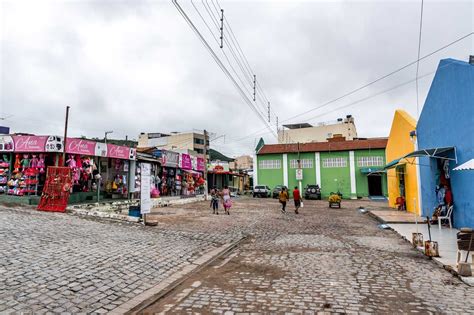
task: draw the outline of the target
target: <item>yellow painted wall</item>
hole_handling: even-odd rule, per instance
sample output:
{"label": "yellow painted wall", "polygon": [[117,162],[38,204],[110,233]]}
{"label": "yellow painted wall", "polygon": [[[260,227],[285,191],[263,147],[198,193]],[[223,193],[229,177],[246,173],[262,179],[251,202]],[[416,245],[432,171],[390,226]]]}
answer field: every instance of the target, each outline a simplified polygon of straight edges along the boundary
{"label": "yellow painted wall", "polygon": [[[409,135],[411,131],[415,130],[416,126],[416,121],[408,113],[403,110],[396,110],[393,120],[389,137],[386,149],[386,159],[388,163],[405,155],[415,150],[414,144],[411,140]],[[406,197],[407,211],[412,212],[416,211],[419,215],[420,213],[418,206],[418,192],[417,167],[415,164],[411,164],[406,161],[402,160],[401,163],[405,163],[405,193]],[[398,175],[395,167],[388,170],[387,175],[389,202],[389,206],[396,208],[396,198],[400,196]],[[414,203],[414,198],[416,198],[416,206]]]}

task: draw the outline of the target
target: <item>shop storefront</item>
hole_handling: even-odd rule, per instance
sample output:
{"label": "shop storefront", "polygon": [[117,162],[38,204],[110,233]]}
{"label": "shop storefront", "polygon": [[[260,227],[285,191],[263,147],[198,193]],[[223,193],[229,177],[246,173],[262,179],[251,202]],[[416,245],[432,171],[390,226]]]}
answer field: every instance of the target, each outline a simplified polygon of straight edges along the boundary
{"label": "shop storefront", "polygon": [[[65,164],[70,167],[73,182],[69,202],[72,203],[97,200],[98,191],[102,198],[128,198],[128,188],[130,163],[134,162],[136,153],[134,148],[112,145],[83,139],[67,138]],[[63,165],[63,158],[64,143],[62,137],[55,136],[11,135],[0,137],[0,152],[2,156],[0,181],[1,185],[0,192],[5,195],[24,196],[35,196],[36,201],[41,194],[46,177],[47,167],[52,166],[58,166]]]}

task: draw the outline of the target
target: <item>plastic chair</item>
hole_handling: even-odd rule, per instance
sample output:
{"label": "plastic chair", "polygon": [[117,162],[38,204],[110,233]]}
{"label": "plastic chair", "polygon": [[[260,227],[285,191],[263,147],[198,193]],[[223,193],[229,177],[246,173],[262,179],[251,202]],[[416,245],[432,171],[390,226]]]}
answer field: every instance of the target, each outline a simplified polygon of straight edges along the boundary
{"label": "plastic chair", "polygon": [[438,221],[439,229],[441,229],[441,221],[444,220],[448,220],[450,229],[452,228],[451,216],[452,214],[453,209],[453,205],[449,206],[449,207],[445,216],[440,216],[438,217]]}

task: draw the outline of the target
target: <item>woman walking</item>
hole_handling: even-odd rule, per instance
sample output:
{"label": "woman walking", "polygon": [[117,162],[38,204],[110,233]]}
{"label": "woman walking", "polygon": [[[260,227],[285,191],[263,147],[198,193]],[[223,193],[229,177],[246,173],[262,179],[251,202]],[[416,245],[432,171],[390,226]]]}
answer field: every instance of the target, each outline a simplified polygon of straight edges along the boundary
{"label": "woman walking", "polygon": [[222,191],[223,205],[225,212],[227,215],[231,215],[229,211],[232,205],[231,197],[230,195],[230,191],[227,185],[226,185]]}
{"label": "woman walking", "polygon": [[279,201],[282,205],[281,213],[286,213],[286,205],[288,198],[289,200],[288,192],[287,192],[285,187],[284,186],[279,194]]}
{"label": "woman walking", "polygon": [[214,186],[214,187],[211,191],[211,205],[213,209],[213,214],[220,214],[218,213],[219,197],[219,193],[218,189]]}

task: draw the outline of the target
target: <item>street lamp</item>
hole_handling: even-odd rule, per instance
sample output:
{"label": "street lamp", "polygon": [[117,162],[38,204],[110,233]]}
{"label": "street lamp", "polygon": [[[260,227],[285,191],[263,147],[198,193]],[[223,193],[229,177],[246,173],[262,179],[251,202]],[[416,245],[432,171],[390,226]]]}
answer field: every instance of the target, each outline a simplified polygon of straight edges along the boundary
{"label": "street lamp", "polygon": [[105,146],[107,143],[107,135],[113,133],[113,131],[106,131],[105,134],[104,140],[105,142]]}

